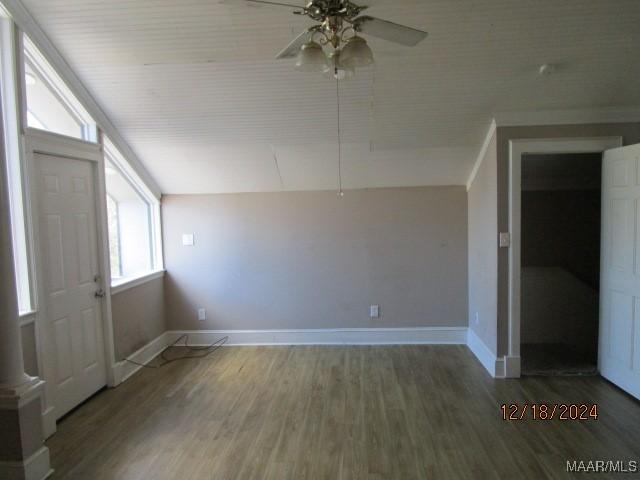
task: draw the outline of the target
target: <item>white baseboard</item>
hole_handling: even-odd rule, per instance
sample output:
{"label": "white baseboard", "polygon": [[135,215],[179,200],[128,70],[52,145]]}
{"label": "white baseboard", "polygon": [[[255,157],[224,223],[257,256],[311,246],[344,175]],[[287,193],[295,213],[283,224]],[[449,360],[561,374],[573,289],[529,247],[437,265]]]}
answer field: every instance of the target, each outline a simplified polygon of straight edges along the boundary
{"label": "white baseboard", "polygon": [[57,430],[56,418],[55,411],[54,407],[50,406],[43,411],[42,416],[42,423],[44,438],[46,439],[53,435]]}
{"label": "white baseboard", "polygon": [[115,384],[117,385],[125,381],[143,367],[127,361],[130,360],[139,364],[145,364],[149,362],[163,351],[168,346],[168,332],[165,332],[127,357],[127,360],[123,360],[117,363],[115,367]]}
{"label": "white baseboard", "polygon": [[519,378],[521,375],[521,362],[519,356],[507,356],[509,355],[503,357],[504,361],[504,378]]}
{"label": "white baseboard", "polygon": [[488,372],[494,377],[496,377],[498,358],[490,349],[477,335],[470,327],[468,333],[467,344],[472,353],[473,353]]}
{"label": "white baseboard", "polygon": [[468,333],[467,345],[472,352],[493,378],[520,378],[520,356],[507,356],[499,357],[491,351],[491,350],[477,335],[470,327]]}
{"label": "white baseboard", "polygon": [[414,327],[412,328],[361,328],[327,329],[268,330],[197,330],[171,331],[167,332],[168,344],[175,342],[181,335],[188,334],[189,345],[199,346],[208,345],[226,336],[230,337],[225,345],[366,345],[423,344],[466,344],[467,327]]}
{"label": "white baseboard", "polygon": [[34,453],[28,458],[23,461],[0,461],[0,478],[7,480],[44,480],[54,472],[50,467],[49,449],[43,446]]}
{"label": "white baseboard", "polygon": [[[466,327],[410,327],[406,328],[370,328],[270,330],[179,330],[167,331],[126,358],[141,364],[147,364],[167,347],[175,342],[183,335],[188,335],[189,346],[208,346],[226,336],[230,339],[224,344],[228,346],[291,345],[391,345],[414,344],[466,344],[488,372],[495,378],[516,378],[520,376],[520,357],[497,357],[474,332]],[[143,367],[126,361],[116,363],[116,385],[124,381]]]}

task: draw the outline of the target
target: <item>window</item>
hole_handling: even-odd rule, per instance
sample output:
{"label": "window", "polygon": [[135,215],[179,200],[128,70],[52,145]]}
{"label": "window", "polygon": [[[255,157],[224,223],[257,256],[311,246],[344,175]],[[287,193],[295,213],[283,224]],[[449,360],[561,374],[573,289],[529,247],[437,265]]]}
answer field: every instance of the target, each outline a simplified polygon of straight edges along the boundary
{"label": "window", "polygon": [[159,240],[159,202],[146,188],[111,141],[105,137],[105,178],[107,194],[107,207],[110,260],[112,283],[115,287],[130,280],[162,269]]}
{"label": "window", "polygon": [[23,315],[33,310],[33,304],[31,296],[29,262],[26,222],[24,212],[23,166],[22,162],[19,132],[20,130],[19,113],[14,73],[16,64],[15,57],[14,28],[9,18],[0,9],[0,93],[2,104],[2,126],[4,130],[4,150],[7,157],[9,184],[9,193],[11,224],[19,313]]}
{"label": "window", "polygon": [[119,224],[118,205],[112,196],[107,194],[108,229],[109,239],[110,264],[111,274],[112,278],[122,278],[122,269],[120,247],[120,231]]}
{"label": "window", "polygon": [[97,138],[95,122],[29,38],[24,34],[24,61],[27,115],[27,126],[85,140],[95,142]]}

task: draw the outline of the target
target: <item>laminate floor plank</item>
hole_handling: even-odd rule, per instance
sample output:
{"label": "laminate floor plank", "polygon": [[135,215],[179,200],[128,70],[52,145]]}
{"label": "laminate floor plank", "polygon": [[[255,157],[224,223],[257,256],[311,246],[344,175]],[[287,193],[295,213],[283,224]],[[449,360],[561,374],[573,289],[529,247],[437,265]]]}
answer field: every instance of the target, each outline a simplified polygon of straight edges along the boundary
{"label": "laminate floor plank", "polygon": [[[55,471],[52,479],[156,480],[255,479],[290,480],[315,479],[558,479],[579,478],[583,475],[566,471],[566,460],[640,460],[640,403],[600,377],[527,377],[517,380],[493,380],[465,346],[433,346],[327,346],[225,347],[204,358],[177,361],[158,369],[142,369],[118,388],[102,391],[59,422],[57,433],[47,441]],[[503,421],[500,406],[504,403],[598,403],[598,420]],[[167,355],[180,356],[187,351],[174,347]],[[597,478],[617,478],[600,473]]]}

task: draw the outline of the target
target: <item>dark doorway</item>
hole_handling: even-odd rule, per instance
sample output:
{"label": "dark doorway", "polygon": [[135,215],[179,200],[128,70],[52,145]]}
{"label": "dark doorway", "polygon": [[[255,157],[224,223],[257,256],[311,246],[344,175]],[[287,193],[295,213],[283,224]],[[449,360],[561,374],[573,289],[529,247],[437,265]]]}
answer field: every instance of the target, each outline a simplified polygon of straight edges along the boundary
{"label": "dark doorway", "polygon": [[521,351],[522,371],[523,375],[592,375],[597,373],[600,261],[601,176],[602,155],[598,153],[523,156],[522,170],[521,331]]}

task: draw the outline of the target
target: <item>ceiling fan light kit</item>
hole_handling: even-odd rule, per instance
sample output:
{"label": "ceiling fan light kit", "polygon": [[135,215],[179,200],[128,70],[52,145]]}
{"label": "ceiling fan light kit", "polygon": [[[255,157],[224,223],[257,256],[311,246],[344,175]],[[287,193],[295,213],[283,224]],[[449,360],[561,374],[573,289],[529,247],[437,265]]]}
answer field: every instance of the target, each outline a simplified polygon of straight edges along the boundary
{"label": "ceiling fan light kit", "polygon": [[[366,34],[406,46],[414,46],[428,36],[426,32],[370,16],[360,16],[360,13],[369,7],[357,5],[349,0],[308,0],[305,7],[299,7],[295,5],[267,0],[245,0],[249,2],[281,6],[295,9],[294,14],[307,16],[320,23],[312,26],[292,40],[275,58],[286,59],[295,58],[295,69],[299,71],[312,72],[321,72],[336,79],[336,123],[338,163],[337,174],[339,198],[344,195],[342,177],[342,153],[340,121],[340,96],[339,81],[354,76],[356,68],[368,67],[374,63],[374,55],[366,40],[358,34]],[[323,47],[328,47],[327,54]]]}
{"label": "ceiling fan light kit", "polygon": [[[298,36],[283,50],[277,55],[276,59],[296,58],[295,68],[300,71],[325,72],[333,70],[333,77],[339,80],[353,76],[356,68],[366,67],[374,63],[373,53],[365,39],[357,34],[369,35],[406,46],[414,46],[428,36],[426,32],[370,16],[360,16],[361,12],[369,7],[365,5],[361,6],[347,0],[308,0],[305,7],[263,0],[246,0],[253,3],[261,3],[294,8],[294,14],[307,16],[320,23],[309,28]],[[327,54],[322,47],[327,47],[332,50]]]}
{"label": "ceiling fan light kit", "polygon": [[340,57],[343,65],[348,66],[353,68],[358,67],[365,67],[374,63],[373,53],[371,49],[363,38],[356,35],[348,39],[342,50]]}
{"label": "ceiling fan light kit", "polygon": [[324,72],[326,76],[334,78],[337,80],[342,80],[350,78],[355,75],[355,68],[349,65],[345,65],[342,59],[342,53],[337,50],[332,52],[328,55],[329,63],[325,72]]}
{"label": "ceiling fan light kit", "polygon": [[301,46],[296,59],[295,69],[299,71],[314,72],[325,72],[329,66],[328,59],[323,50],[320,44],[314,41],[309,41]]}

